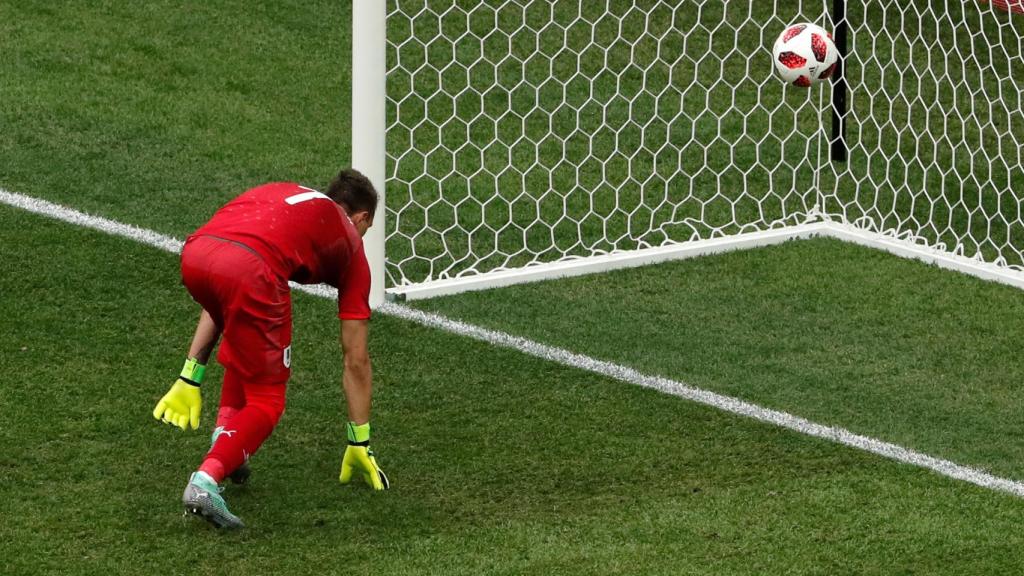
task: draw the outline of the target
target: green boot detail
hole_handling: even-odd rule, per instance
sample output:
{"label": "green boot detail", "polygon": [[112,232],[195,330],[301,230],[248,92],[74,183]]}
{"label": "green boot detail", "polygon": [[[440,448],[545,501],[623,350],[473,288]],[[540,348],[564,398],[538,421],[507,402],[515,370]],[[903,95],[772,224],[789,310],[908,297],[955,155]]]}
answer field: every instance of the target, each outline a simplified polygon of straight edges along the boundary
{"label": "green boot detail", "polygon": [[183,494],[182,501],[186,512],[203,518],[218,528],[243,528],[244,524],[241,519],[231,513],[228,509],[226,503],[220,493],[222,489],[206,474],[202,472],[195,472],[191,476]]}

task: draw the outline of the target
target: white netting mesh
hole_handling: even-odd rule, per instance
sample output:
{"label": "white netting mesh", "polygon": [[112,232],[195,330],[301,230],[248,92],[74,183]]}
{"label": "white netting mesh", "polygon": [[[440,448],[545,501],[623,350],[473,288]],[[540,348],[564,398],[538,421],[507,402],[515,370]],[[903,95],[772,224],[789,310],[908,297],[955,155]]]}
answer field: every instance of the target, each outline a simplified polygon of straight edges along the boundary
{"label": "white netting mesh", "polygon": [[770,44],[787,23],[812,20],[830,28],[831,0],[756,1],[568,0],[388,0],[387,273],[392,286],[791,225],[821,215],[972,254],[1020,263],[1021,203],[1009,184],[1021,161],[1021,18],[976,1],[894,2],[879,0],[849,3],[850,55],[849,164],[828,162],[831,87],[823,86],[810,91],[785,86],[771,75]]}
{"label": "white netting mesh", "polygon": [[[1024,140],[1024,59],[1022,55],[1023,16],[1009,13],[975,0],[908,2],[870,1],[848,3],[851,43],[846,67],[851,89],[848,128],[850,164],[823,167],[824,210],[833,217],[867,229],[892,235],[962,255],[1017,267],[1024,263],[1024,191],[1020,190]],[[998,0],[993,5],[1020,9],[1020,0]]]}

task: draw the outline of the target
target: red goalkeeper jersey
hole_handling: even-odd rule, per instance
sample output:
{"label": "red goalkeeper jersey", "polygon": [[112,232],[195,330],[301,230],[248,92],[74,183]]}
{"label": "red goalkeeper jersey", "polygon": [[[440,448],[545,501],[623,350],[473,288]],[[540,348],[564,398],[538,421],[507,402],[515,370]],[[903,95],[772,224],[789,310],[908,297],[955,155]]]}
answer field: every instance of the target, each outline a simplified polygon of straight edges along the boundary
{"label": "red goalkeeper jersey", "polygon": [[324,194],[295,183],[271,183],[248,190],[218,210],[209,221],[195,232],[192,236],[213,236],[242,243],[260,255],[275,272],[284,279],[304,284],[326,283],[338,288],[339,319],[365,319],[370,317],[369,303],[370,273],[359,233],[342,208]]}

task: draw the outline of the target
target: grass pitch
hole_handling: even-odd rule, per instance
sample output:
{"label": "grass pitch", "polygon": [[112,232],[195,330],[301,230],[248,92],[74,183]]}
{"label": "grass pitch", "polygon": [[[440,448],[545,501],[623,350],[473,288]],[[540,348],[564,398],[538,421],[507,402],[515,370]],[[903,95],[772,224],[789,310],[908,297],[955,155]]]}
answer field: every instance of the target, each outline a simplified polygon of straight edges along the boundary
{"label": "grass pitch", "polygon": [[[178,369],[198,312],[179,283],[174,255],[0,206],[0,572],[7,574],[267,573],[492,574],[1011,574],[1019,568],[1021,500],[873,456],[384,316],[373,322],[371,349],[375,364],[374,444],[395,488],[386,495],[336,483],[344,439],[340,362],[332,303],[300,294],[295,296],[295,370],[283,423],[255,459],[252,485],[225,493],[231,506],[251,527],[239,533],[217,533],[180,515],[179,493],[207,446],[220,371],[212,369],[202,431],[183,434],[153,421],[149,412]],[[1015,291],[831,242],[810,242],[659,267],[429,302],[422,306],[707,387],[1020,479],[1019,377],[1012,337],[1020,332],[1021,295]],[[347,3],[51,3],[0,3],[0,186],[178,236],[190,232],[227,198],[264,179],[289,178],[320,185],[349,157]]]}
{"label": "grass pitch", "polygon": [[375,443],[395,488],[384,495],[336,483],[343,439],[339,362],[332,302],[296,295],[295,375],[289,389],[289,408],[278,430],[255,458],[252,485],[227,490],[228,501],[250,526],[240,533],[218,533],[180,514],[179,493],[207,446],[218,373],[211,374],[202,432],[182,433],[152,421],[149,411],[172,377],[197,311],[179,284],[173,255],[0,207],[0,263],[4,268],[3,371],[12,378],[0,397],[3,489],[0,552],[5,572],[14,574],[167,572],[187,567],[191,573],[264,572],[507,574],[937,573],[1006,573],[1016,568],[1021,541],[1015,529],[1024,501],[683,401],[385,317],[374,320],[371,348],[376,370]]}

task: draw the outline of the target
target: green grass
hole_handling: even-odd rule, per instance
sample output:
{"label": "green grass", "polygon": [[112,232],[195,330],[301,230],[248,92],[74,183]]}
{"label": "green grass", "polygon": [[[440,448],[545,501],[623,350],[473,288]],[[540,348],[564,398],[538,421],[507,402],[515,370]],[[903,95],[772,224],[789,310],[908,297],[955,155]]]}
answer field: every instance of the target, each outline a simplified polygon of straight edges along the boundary
{"label": "green grass", "polygon": [[238,573],[378,572],[388,574],[751,574],[1009,573],[1016,568],[1021,541],[1016,529],[1024,501],[704,407],[385,317],[374,320],[371,345],[376,371],[376,446],[395,487],[385,495],[336,484],[342,441],[338,354],[331,302],[296,296],[295,374],[289,389],[289,408],[278,430],[255,459],[252,485],[225,493],[233,509],[250,524],[240,533],[223,535],[181,517],[178,501],[184,480],[206,449],[217,384],[207,387],[206,419],[201,433],[182,434],[152,420],[149,411],[172,375],[197,311],[177,282],[176,257],[115,238],[0,207],[0,263],[3,267],[2,373],[10,376],[0,397],[2,456],[0,460],[0,554],[5,573],[97,574],[188,571],[195,574]]}
{"label": "green grass", "polygon": [[1024,374],[1016,361],[1019,335],[1024,331],[1024,295],[1018,289],[991,283],[833,240],[812,240],[719,256],[423,301],[416,306],[675,379],[833,425],[1016,478],[1024,478],[1024,450],[1013,438],[1024,436],[1022,386]]}
{"label": "green grass", "polygon": [[[1006,574],[1018,569],[1024,501],[819,440],[381,315],[373,321],[375,447],[395,489],[384,495],[336,484],[343,437],[337,328],[332,302],[296,295],[295,369],[283,423],[254,460],[253,484],[226,492],[231,506],[250,526],[239,534],[220,534],[181,516],[179,498],[188,474],[207,449],[220,369],[212,367],[202,431],[185,435],[154,422],[149,412],[176,372],[198,311],[180,284],[174,255],[0,206],[0,574],[260,573],[503,574]],[[761,403],[1020,479],[1020,371],[1013,361],[1023,302],[1013,290],[840,244],[814,241],[663,266],[438,300],[422,306]],[[0,186],[181,237],[194,229],[223,201],[263,179],[293,179],[321,185],[349,158],[349,3],[6,2],[0,10]],[[713,2],[702,11],[679,11],[677,26],[720,19]],[[803,97],[769,82],[761,99],[799,105]],[[751,41],[752,32],[720,35],[689,34],[687,42]],[[763,8],[729,3],[728,21],[742,21]],[[727,78],[739,78],[744,56],[728,58]],[[507,193],[473,180],[467,194]],[[729,207],[708,204],[709,222],[718,223]],[[694,172],[695,194],[706,195],[708,182]],[[718,102],[723,94],[696,84],[693,89]],[[751,130],[767,122],[768,112],[757,108]],[[458,202],[460,188],[448,182],[445,197]],[[622,214],[613,215],[609,229],[620,234]],[[740,103],[758,97],[737,89]],[[705,134],[706,122],[683,128]],[[572,3],[555,3],[556,18]]]}
{"label": "green grass", "polygon": [[240,189],[272,179],[292,179],[322,187],[351,156],[348,127],[350,62],[348,33],[341,24],[350,18],[348,2],[144,2],[93,1],[70,3],[29,1],[0,3],[0,52],[3,56],[0,89],[0,148],[3,187],[183,237]]}

